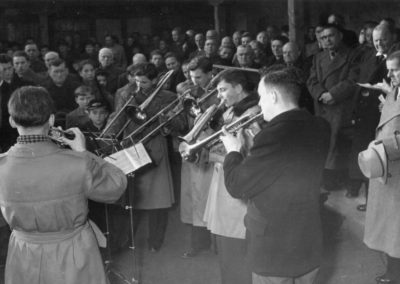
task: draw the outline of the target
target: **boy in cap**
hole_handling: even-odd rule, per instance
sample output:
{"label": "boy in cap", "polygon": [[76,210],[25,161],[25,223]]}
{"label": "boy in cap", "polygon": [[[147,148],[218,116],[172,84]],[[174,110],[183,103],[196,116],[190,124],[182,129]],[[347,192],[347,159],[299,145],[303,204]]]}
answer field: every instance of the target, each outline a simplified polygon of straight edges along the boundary
{"label": "boy in cap", "polygon": [[88,104],[91,100],[95,99],[95,95],[93,93],[92,89],[88,86],[80,86],[74,91],[75,97],[75,101],[78,105],[78,107],[66,115],[66,128],[76,127],[81,128],[86,124],[89,120],[88,116],[86,112],[86,108]]}

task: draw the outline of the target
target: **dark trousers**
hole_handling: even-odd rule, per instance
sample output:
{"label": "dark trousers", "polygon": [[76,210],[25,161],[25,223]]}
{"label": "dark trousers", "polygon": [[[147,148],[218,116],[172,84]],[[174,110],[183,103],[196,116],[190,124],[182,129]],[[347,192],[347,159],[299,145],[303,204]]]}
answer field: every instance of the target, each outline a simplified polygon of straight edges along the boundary
{"label": "dark trousers", "polygon": [[143,216],[146,212],[148,215],[148,244],[149,248],[154,248],[158,250],[162,245],[164,240],[166,230],[168,221],[168,208],[161,208],[163,209],[139,210],[134,210],[134,232],[136,233],[139,223],[143,218]]}
{"label": "dark trousers", "polygon": [[195,226],[191,225],[191,248],[195,250],[205,250],[210,248],[211,242],[211,234],[209,230],[205,227],[203,227]]}
{"label": "dark trousers", "polygon": [[246,239],[240,239],[232,238],[216,235],[216,241],[218,253],[218,258],[220,267],[221,275],[221,284],[252,284],[252,275],[250,270],[245,262],[246,248]]}

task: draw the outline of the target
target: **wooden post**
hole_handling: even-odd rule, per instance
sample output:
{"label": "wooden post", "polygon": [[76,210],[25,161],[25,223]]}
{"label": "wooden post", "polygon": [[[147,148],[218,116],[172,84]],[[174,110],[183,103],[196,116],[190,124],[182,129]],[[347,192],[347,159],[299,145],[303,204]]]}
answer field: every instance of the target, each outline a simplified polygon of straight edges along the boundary
{"label": "wooden post", "polygon": [[209,3],[213,6],[214,10],[213,9],[214,15],[214,29],[219,33],[217,34],[221,34],[221,28],[219,14],[219,5],[224,1],[222,0],[209,0]]}
{"label": "wooden post", "polygon": [[304,4],[303,0],[288,0],[288,9],[289,31],[289,37],[290,41],[296,42],[299,46],[301,48],[305,47],[304,46]]}

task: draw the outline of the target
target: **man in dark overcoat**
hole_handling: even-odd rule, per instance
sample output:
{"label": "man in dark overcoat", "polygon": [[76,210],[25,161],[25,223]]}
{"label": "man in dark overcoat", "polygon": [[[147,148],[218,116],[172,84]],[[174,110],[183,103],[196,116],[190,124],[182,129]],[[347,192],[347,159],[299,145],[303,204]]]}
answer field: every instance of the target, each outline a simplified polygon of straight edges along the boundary
{"label": "man in dark overcoat", "polygon": [[[358,153],[366,149],[368,145],[375,137],[375,132],[379,122],[380,116],[380,112],[379,108],[380,102],[379,96],[384,94],[380,91],[357,87],[354,112],[353,116],[354,130],[354,135],[352,145],[352,154],[351,152],[349,167],[352,180],[347,190],[347,196],[357,196],[362,182],[366,180],[359,169],[357,161]],[[359,74],[355,80],[359,83],[366,83],[375,84],[381,82],[387,77],[386,58],[392,48],[394,38],[387,25],[380,25],[374,28],[373,33],[374,48],[366,52],[362,59]]]}
{"label": "man in dark overcoat", "polygon": [[242,143],[240,139],[226,132],[221,138],[228,152],[224,162],[225,184],[228,191],[233,197],[248,200],[247,213],[244,220],[248,245],[247,250],[247,260],[252,271],[253,284],[280,283],[313,283],[320,265],[322,249],[322,238],[319,208],[319,187],[329,146],[329,125],[324,119],[313,116],[308,112],[299,108],[298,104],[301,88],[298,83],[297,73],[290,68],[270,72],[261,79],[258,89],[261,107],[264,119],[269,122],[255,137],[249,156],[245,158],[239,153]]}
{"label": "man in dark overcoat", "polygon": [[313,64],[307,84],[310,93],[314,100],[315,115],[325,118],[329,122],[331,129],[330,149],[325,167],[324,178],[324,187],[329,190],[337,189],[347,182],[348,156],[351,150],[351,115],[353,106],[355,86],[350,79],[349,75],[357,66],[357,56],[347,47],[342,42],[342,35],[339,29],[333,25],[326,25],[321,33],[321,39],[325,49],[314,57]]}

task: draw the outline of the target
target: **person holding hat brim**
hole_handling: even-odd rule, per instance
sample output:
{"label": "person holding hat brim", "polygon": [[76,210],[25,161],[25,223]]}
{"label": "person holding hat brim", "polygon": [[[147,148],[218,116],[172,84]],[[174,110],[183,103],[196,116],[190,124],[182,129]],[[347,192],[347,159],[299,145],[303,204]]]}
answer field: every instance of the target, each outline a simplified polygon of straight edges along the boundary
{"label": "person holding hat brim", "polygon": [[[387,177],[386,182],[382,182],[382,179],[370,176],[369,197],[368,195],[365,227],[364,242],[369,248],[383,252],[387,258],[387,264],[386,271],[383,275],[376,278],[376,283],[400,283],[400,180],[400,160],[388,159],[387,170]],[[391,82],[390,86],[386,81],[373,85],[368,85],[367,87],[379,90],[386,94],[385,102],[383,106],[379,124],[376,131],[376,140],[384,140],[392,135],[396,130],[400,130],[400,100],[399,96],[400,76],[400,51],[396,51],[389,55],[386,60],[386,65]],[[385,144],[386,150],[386,154],[391,153]],[[372,147],[383,147],[378,145]]]}

